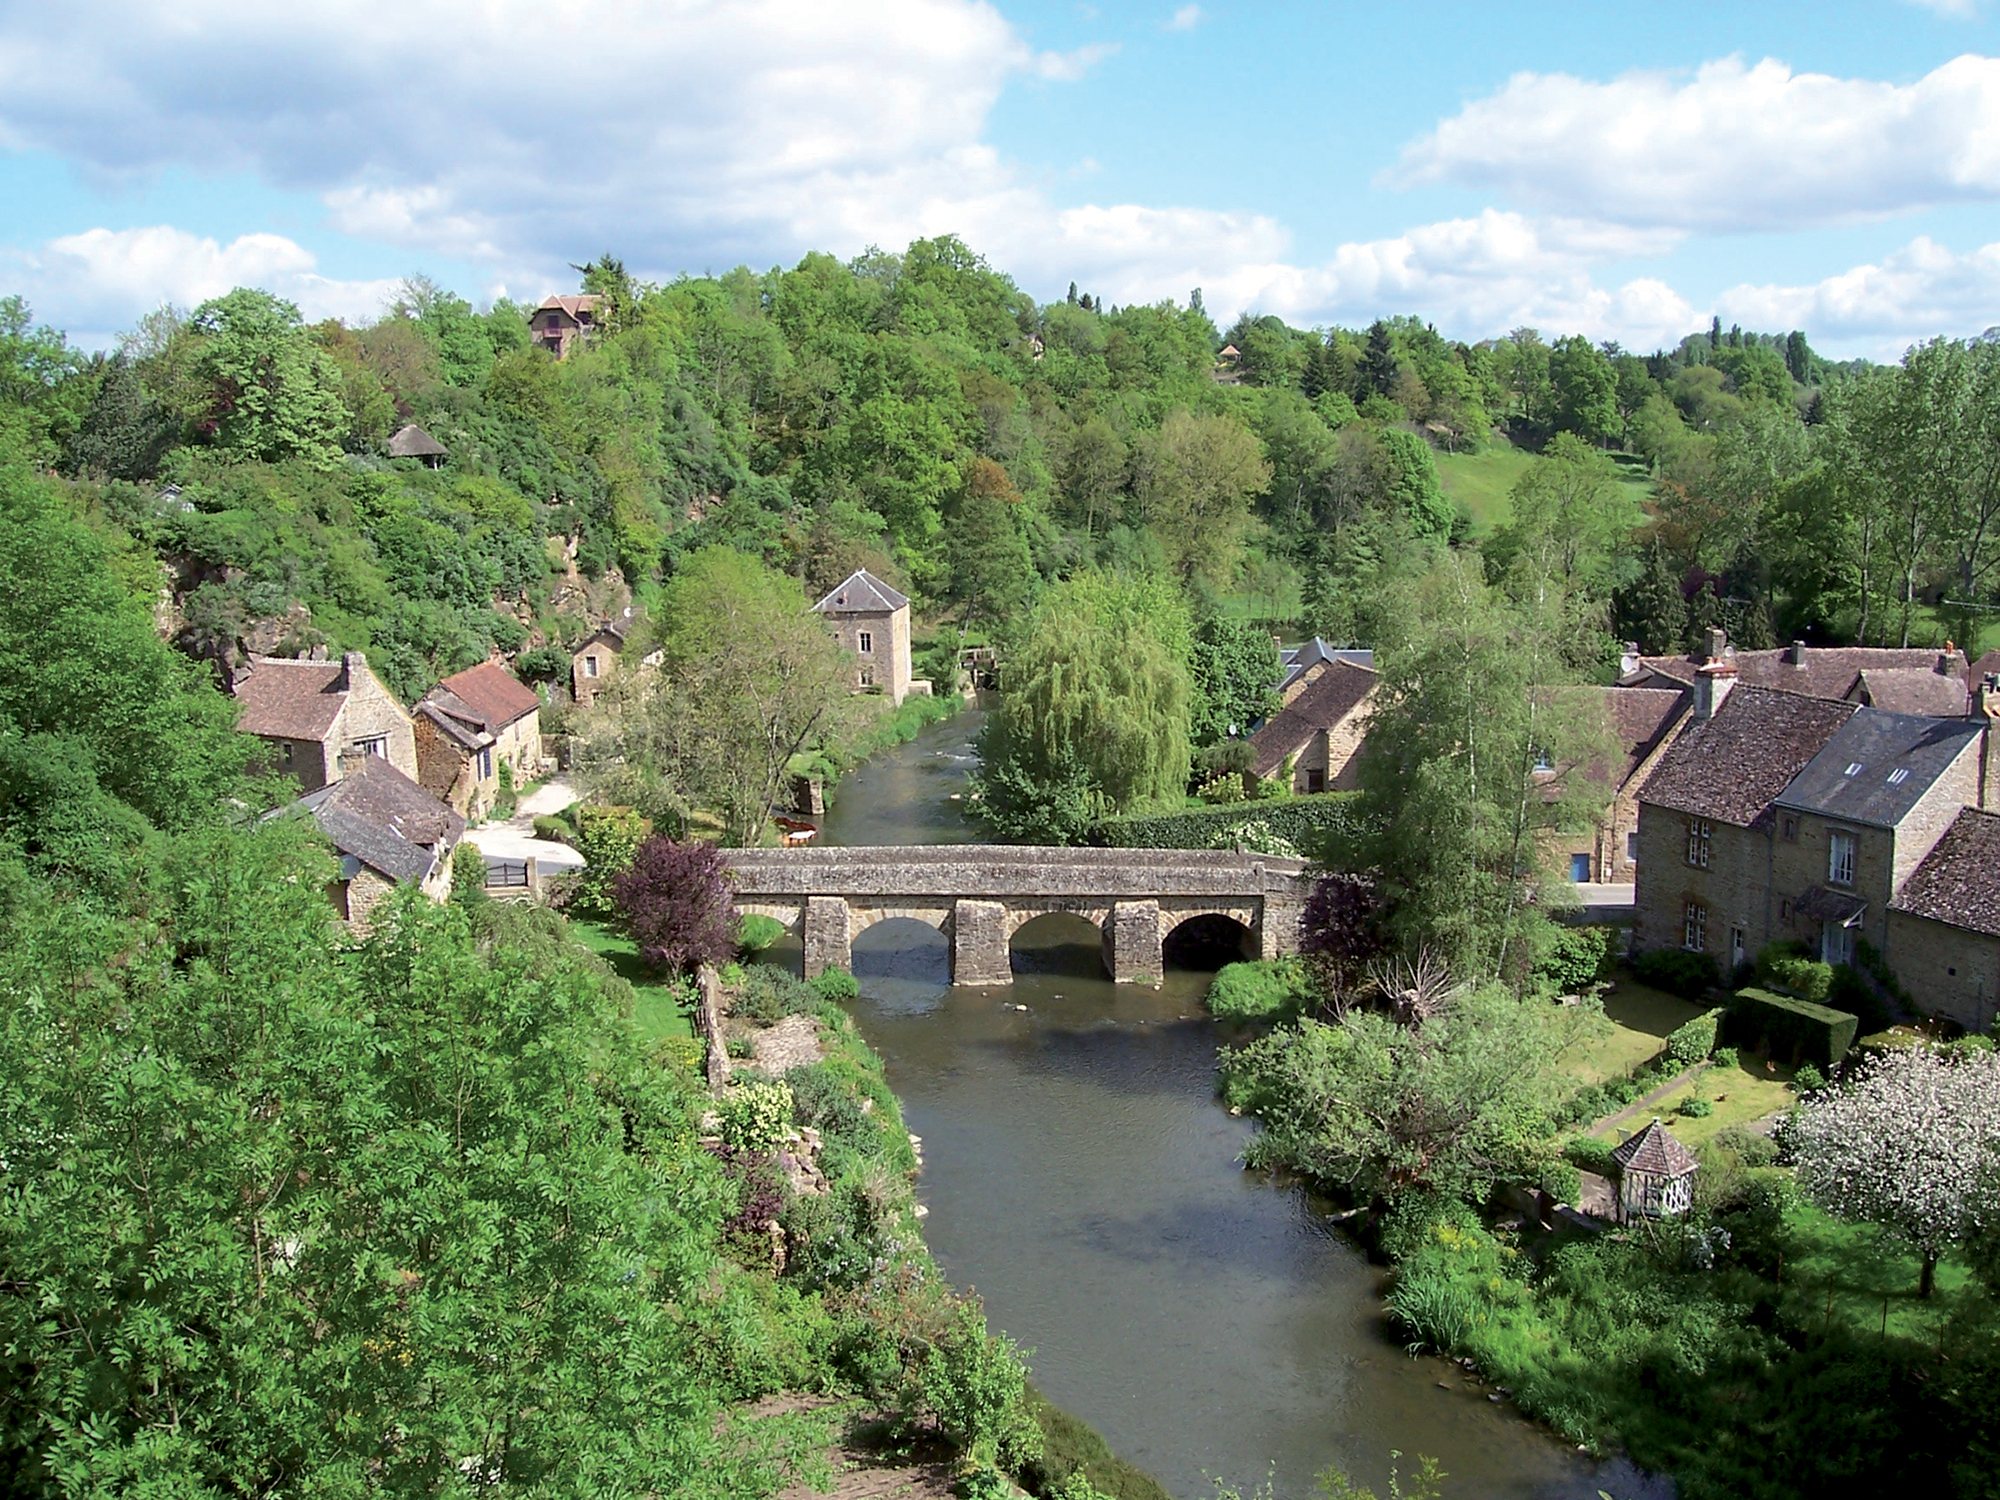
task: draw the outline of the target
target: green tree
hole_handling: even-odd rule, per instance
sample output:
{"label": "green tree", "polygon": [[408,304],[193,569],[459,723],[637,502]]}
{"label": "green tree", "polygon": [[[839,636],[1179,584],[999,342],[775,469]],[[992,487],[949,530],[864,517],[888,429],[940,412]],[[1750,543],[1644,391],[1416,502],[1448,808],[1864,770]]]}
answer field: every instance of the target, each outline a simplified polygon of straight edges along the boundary
{"label": "green tree", "polygon": [[1156,536],[1173,571],[1183,580],[1211,587],[1227,586],[1240,559],[1242,538],[1250,519],[1250,499],[1267,491],[1273,474],[1256,436],[1235,419],[1176,409],[1142,448],[1136,466],[1133,518]]}
{"label": "green tree", "polygon": [[950,566],[950,591],[967,626],[977,622],[999,625],[1018,619],[1031,600],[1035,581],[1034,566],[1017,518],[1022,499],[1003,467],[989,458],[977,458],[968,466],[964,485],[952,508],[945,545]]}
{"label": "green tree", "polygon": [[1688,606],[1682,590],[1682,575],[1669,561],[1659,541],[1655,538],[1647,547],[1640,575],[1613,597],[1613,622],[1622,639],[1634,641],[1645,654],[1671,654],[1679,650],[1688,633]]}
{"label": "green tree", "polygon": [[1619,431],[1617,375],[1606,355],[1580,336],[1571,335],[1558,339],[1549,352],[1549,378],[1553,396],[1553,420],[1559,431],[1574,434],[1589,443],[1603,443]]}
{"label": "green tree", "polygon": [[1247,736],[1253,725],[1277,711],[1281,703],[1275,686],[1283,673],[1275,640],[1261,625],[1246,619],[1213,616],[1203,621],[1195,633],[1192,658],[1193,677],[1192,742],[1198,749],[1231,736]]}
{"label": "green tree", "polygon": [[0,299],[0,451],[10,452],[36,468],[50,468],[79,424],[91,388],[75,379],[80,362],[61,335],[46,326],[31,326],[31,311],[21,297],[13,294]]}
{"label": "green tree", "polygon": [[274,462],[297,457],[321,468],[338,462],[340,435],[348,423],[340,398],[340,375],[331,358],[309,339],[294,305],[261,291],[240,288],[197,307],[188,326],[194,341],[193,370],[202,392],[196,428],[230,456]]}
{"label": "green tree", "polygon": [[1522,603],[1544,613],[1560,608],[1566,612],[1564,651],[1574,666],[1581,669],[1603,654],[1602,632],[1611,595],[1630,575],[1633,536],[1645,518],[1630,491],[1619,483],[1608,460],[1573,434],[1562,433],[1513,486],[1509,520],[1496,531],[1486,551],[1490,570],[1506,590]]}
{"label": "green tree", "polygon": [[1428,444],[1414,433],[1392,428],[1379,434],[1388,465],[1388,498],[1390,506],[1406,518],[1414,535],[1423,540],[1443,541],[1449,534],[1455,514],[1442,492],[1433,454]]}

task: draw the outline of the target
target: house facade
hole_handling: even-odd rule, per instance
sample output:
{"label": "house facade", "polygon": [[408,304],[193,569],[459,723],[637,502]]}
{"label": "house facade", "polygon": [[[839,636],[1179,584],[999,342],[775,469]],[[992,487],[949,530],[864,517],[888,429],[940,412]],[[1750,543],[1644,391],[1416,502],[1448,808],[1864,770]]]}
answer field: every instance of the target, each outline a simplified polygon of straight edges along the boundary
{"label": "house facade", "polygon": [[1279,653],[1281,672],[1278,689],[1282,703],[1289,705],[1322,676],[1332,662],[1341,661],[1372,670],[1374,666],[1374,651],[1367,648],[1333,648],[1321,638],[1314,637],[1297,647],[1286,647],[1274,636]]}
{"label": "house facade", "polygon": [[1358,781],[1358,760],[1379,679],[1371,668],[1340,658],[1325,658],[1313,664],[1308,682],[1290,697],[1282,709],[1250,735],[1253,773],[1265,779],[1280,774],[1289,763],[1292,790],[1301,794],[1354,788]]}
{"label": "house facade", "polygon": [[384,759],[348,749],[340,776],[291,805],[311,816],[339,856],[340,869],[328,892],[342,920],[358,934],[366,934],[374,924],[377,909],[400,885],[414,885],[432,899],[441,901],[450,893],[452,856],[465,829],[465,820]]}
{"label": "house facade", "polygon": [[[1639,789],[1690,719],[1690,696],[1682,690],[1644,687],[1611,687],[1578,689],[1601,714],[1611,755],[1584,768],[1583,774],[1599,785],[1607,799],[1603,813],[1592,828],[1547,834],[1545,849],[1555,857],[1556,866],[1575,884],[1623,884],[1635,881],[1640,851],[1639,822]],[[1551,768],[1550,780],[1560,773]]]}
{"label": "house facade", "polygon": [[1891,901],[1887,919],[1887,954],[1900,983],[1922,1008],[1974,1031],[1990,1031],[2000,1010],[2000,813],[1967,806],[1959,814]]}
{"label": "house facade", "polygon": [[534,346],[548,351],[557,358],[564,358],[576,343],[593,338],[597,332],[602,298],[596,294],[564,295],[547,296],[530,316],[530,336]]}
{"label": "house facade", "polygon": [[232,686],[240,707],[238,729],[265,742],[267,768],[294,777],[303,792],[310,792],[339,780],[343,753],[351,749],[383,760],[408,777],[417,777],[418,763],[413,717],[374,675],[360,652],[347,652],[338,661],[253,657]]}
{"label": "house facade", "polygon": [[851,659],[852,685],[855,692],[881,692],[898,705],[913,692],[929,693],[930,683],[914,684],[912,679],[909,599],[864,569],[857,570],[812,606],[822,615]]}
{"label": "house facade", "polygon": [[499,796],[503,774],[518,788],[539,776],[543,754],[539,718],[540,699],[498,662],[487,662],[445,678],[419,702],[415,719],[420,783],[425,790],[466,817],[478,820],[491,810]]}
{"label": "house facade", "polygon": [[588,709],[617,673],[626,638],[618,621],[612,621],[596,630],[571,653],[571,686],[573,699],[579,708]]}

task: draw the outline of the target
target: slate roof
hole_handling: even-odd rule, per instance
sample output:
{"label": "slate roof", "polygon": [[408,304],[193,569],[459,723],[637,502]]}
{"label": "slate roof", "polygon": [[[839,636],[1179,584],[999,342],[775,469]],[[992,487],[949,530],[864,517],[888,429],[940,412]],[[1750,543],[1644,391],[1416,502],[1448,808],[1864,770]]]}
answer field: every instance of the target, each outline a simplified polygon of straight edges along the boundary
{"label": "slate roof", "polygon": [[890,613],[908,606],[910,600],[864,568],[857,570],[813,606],[816,612],[836,614],[853,613]]}
{"label": "slate roof", "polygon": [[[1737,669],[1739,685],[1780,690],[1828,700],[1859,699],[1862,673],[1926,672],[1947,683],[1957,672],[1938,673],[1939,651],[1919,649],[1807,646],[1798,651],[1800,661],[1792,662],[1793,648],[1743,652],[1729,647],[1725,657]],[[1639,656],[1628,681],[1652,674],[1691,686],[1703,660],[1686,654],[1669,656]],[[1956,706],[1942,711],[1962,714],[1965,705],[1961,696]]]}
{"label": "slate roof", "polygon": [[1773,803],[1779,807],[1882,828],[1896,828],[1985,726],[1966,718],[1947,719],[1864,708],[1839,728]]}
{"label": "slate roof", "polygon": [[1286,758],[1305,747],[1316,733],[1334,727],[1352,713],[1378,682],[1378,675],[1370,669],[1344,660],[1334,660],[1326,671],[1291,703],[1260,727],[1249,739],[1255,753],[1252,770],[1261,777],[1270,776],[1280,768]]}
{"label": "slate roof", "polygon": [[451,698],[470,712],[478,726],[493,734],[540,708],[540,698],[498,662],[486,662],[445,678],[425,698],[424,703],[438,703],[449,712],[459,712]]}
{"label": "slate roof", "polygon": [[368,756],[348,775],[299,799],[295,806],[307,810],[337,850],[395,881],[420,881],[430,874],[438,858],[455,845],[465,829],[465,820],[381,757]]}
{"label": "slate roof", "polygon": [[2000,939],[2000,815],[1968,807],[1962,810],[1935,847],[1918,866],[1890,903],[1892,909]]}
{"label": "slate roof", "polygon": [[236,682],[233,693],[240,706],[238,730],[265,737],[323,742],[345,702],[348,689],[343,661],[310,661],[253,656],[250,671]]}
{"label": "slate roof", "polygon": [[1634,1172],[1669,1178],[1687,1175],[1699,1169],[1697,1159],[1655,1119],[1646,1128],[1613,1149],[1612,1156],[1624,1172]]}
{"label": "slate roof", "polygon": [[1322,662],[1343,661],[1373,670],[1374,651],[1368,648],[1333,648],[1320,637],[1316,636],[1299,647],[1279,649],[1282,672],[1278,688],[1281,693],[1290,688],[1304,673]]}
{"label": "slate roof", "polygon": [[1933,668],[1865,668],[1858,673],[1857,699],[1873,707],[1900,713],[1939,716],[1963,716],[1967,706],[1967,687],[1954,672],[1941,674]]}
{"label": "slate roof", "polygon": [[407,424],[389,438],[387,449],[390,456],[399,458],[448,457],[448,449],[424,429],[416,424]]}
{"label": "slate roof", "polygon": [[1662,757],[1640,791],[1641,801],[1668,809],[1746,827],[1754,823],[1860,707],[1851,703],[1825,701],[1792,693],[1738,685],[1709,720],[1691,722]]}

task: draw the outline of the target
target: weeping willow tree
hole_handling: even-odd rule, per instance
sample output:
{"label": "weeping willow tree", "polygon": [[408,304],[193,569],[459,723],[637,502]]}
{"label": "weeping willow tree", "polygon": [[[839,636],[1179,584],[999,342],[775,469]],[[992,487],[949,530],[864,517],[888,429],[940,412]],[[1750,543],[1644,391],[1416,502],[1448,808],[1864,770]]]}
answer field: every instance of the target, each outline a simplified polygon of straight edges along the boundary
{"label": "weeping willow tree", "polygon": [[1011,839],[1074,842],[1098,819],[1184,796],[1190,767],[1191,631],[1187,612],[1177,593],[1164,583],[1084,575],[1056,587],[1044,599],[1022,639],[1004,663],[1003,697],[984,734],[978,808],[992,832]]}

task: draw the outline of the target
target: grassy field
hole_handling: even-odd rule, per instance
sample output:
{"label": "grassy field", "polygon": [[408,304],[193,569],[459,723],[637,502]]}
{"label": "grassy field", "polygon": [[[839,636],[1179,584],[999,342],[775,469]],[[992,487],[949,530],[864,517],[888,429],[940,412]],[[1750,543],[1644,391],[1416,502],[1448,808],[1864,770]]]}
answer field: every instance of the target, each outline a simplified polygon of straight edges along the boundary
{"label": "grassy field", "polygon": [[1628,979],[1619,979],[1604,996],[1605,1029],[1573,1059],[1568,1071],[1584,1085],[1600,1084],[1631,1073],[1664,1051],[1665,1039],[1676,1028],[1702,1013],[1702,1007]]}
{"label": "grassy field", "polygon": [[[1439,453],[1434,458],[1445,498],[1465,505],[1472,515],[1474,536],[1486,536],[1510,516],[1510,491],[1535,460],[1533,453],[1503,442],[1493,442],[1477,453]],[[1614,454],[1609,457],[1618,466],[1622,483],[1632,490],[1635,499],[1643,500],[1651,494],[1651,484],[1643,469],[1630,455]]]}
{"label": "grassy field", "polygon": [[634,1018],[641,1032],[649,1041],[672,1037],[693,1037],[692,1019],[680,1004],[677,990],[654,983],[631,939],[598,922],[572,917],[568,930],[582,945],[606,960],[617,974],[632,984],[635,994]]}
{"label": "grassy field", "polygon": [[1950,1258],[1939,1261],[1935,1296],[1928,1304],[1919,1298],[1920,1259],[1898,1240],[1874,1226],[1840,1220],[1802,1202],[1786,1211],[1787,1251],[1784,1312],[1797,1325],[1808,1328],[1844,1323],[1858,1331],[1883,1332],[1928,1343],[1938,1338],[1940,1321],[1950,1318],[1959,1300],[1980,1295],[1970,1269]]}

